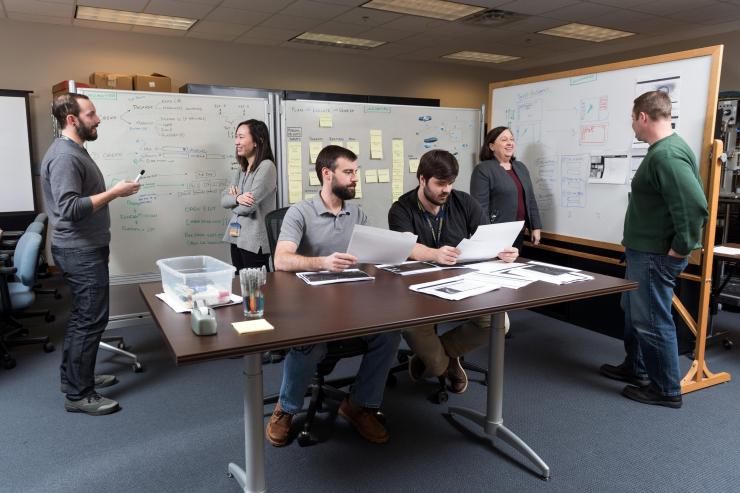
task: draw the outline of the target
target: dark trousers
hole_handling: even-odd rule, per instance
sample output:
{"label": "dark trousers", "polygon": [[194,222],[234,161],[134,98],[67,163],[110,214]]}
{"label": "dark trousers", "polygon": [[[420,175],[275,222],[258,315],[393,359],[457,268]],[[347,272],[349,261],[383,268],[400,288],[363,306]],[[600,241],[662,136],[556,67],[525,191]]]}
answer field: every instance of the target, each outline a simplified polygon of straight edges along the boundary
{"label": "dark trousers", "polygon": [[52,246],[52,253],[55,263],[63,273],[63,278],[70,288],[72,300],[72,308],[68,322],[63,344],[62,360],[60,370],[62,386],[66,388],[66,395],[71,400],[79,400],[94,392],[94,372],[99,342],[108,323],[109,313],[109,278],[108,263],[109,247],[91,248],[61,248]]}
{"label": "dark trousers", "polygon": [[237,273],[244,268],[258,268],[264,266],[269,270],[269,254],[262,254],[261,247],[257,254],[237,247],[235,244],[230,244],[230,250],[232,263],[237,269]]}

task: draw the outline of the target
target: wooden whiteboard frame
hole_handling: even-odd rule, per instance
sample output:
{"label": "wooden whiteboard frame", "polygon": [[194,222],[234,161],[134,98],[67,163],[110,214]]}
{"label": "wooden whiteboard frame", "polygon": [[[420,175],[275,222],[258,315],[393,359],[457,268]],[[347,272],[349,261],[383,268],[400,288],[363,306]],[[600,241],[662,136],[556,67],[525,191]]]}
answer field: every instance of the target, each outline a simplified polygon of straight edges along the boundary
{"label": "wooden whiteboard frame", "polygon": [[[723,45],[716,45],[702,48],[607,64],[535,76],[512,80],[489,83],[488,98],[488,104],[486,110],[486,121],[488,129],[492,129],[493,93],[495,89],[550,80],[574,77],[583,75],[624,69],[707,56],[711,57],[704,130],[700,150],[699,160],[700,174],[706,195],[710,203],[710,190],[708,186],[709,176],[709,157],[713,141],[714,124],[718,102],[719,82],[723,49]],[[567,243],[617,252],[624,252],[624,247],[618,244],[559,234],[555,232],[542,232],[543,239],[548,239]],[[565,253],[583,257],[583,252],[565,249]],[[613,259],[608,257],[595,258],[610,263]],[[691,263],[699,263],[698,256],[694,255]],[[710,209],[710,215],[715,212]],[[593,259],[594,255],[588,257]]]}

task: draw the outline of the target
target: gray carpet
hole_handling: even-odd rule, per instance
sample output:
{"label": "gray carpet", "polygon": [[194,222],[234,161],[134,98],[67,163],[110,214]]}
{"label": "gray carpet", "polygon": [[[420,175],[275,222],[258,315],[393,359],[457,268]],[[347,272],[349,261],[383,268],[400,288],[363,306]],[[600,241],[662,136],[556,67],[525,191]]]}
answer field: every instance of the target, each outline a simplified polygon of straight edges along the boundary
{"label": "gray carpet", "polygon": [[[342,419],[323,414],[317,430],[327,441],[303,449],[295,442],[279,450],[266,444],[267,480],[269,491],[364,492],[623,492],[738,491],[740,480],[740,397],[736,381],[684,396],[684,408],[673,410],[634,403],[618,395],[623,385],[599,376],[598,365],[622,361],[622,342],[527,311],[511,314],[513,338],[507,340],[504,419],[551,467],[552,480],[541,481],[532,466],[510,447],[487,438],[463,418],[449,419],[445,405],[432,404],[425,398],[435,388],[432,382],[413,385],[405,374],[399,374],[398,386],[387,391],[384,405],[392,440],[383,446],[366,443]],[[120,330],[146,366],[145,373],[135,374],[123,359],[100,352],[98,372],[116,372],[121,382],[103,393],[120,401],[123,409],[112,416],[94,417],[64,412],[58,377],[59,350],[47,355],[38,347],[15,348],[17,368],[0,371],[0,492],[152,491],[221,492],[238,491],[235,480],[225,477],[227,462],[244,462],[241,377],[241,359],[231,359],[176,368],[158,332],[154,327]],[[708,350],[709,369],[729,372],[740,379],[740,347],[727,351],[720,346]],[[65,323],[67,295],[62,301],[44,300],[57,314],[58,321],[44,328],[43,322],[26,321],[32,332],[45,331],[59,344]],[[474,383],[463,396],[451,395],[449,404],[484,409],[485,388]],[[740,341],[740,313],[721,312],[716,324]],[[278,390],[281,365],[266,365],[265,392]],[[337,375],[353,373],[357,361],[346,361],[338,368]],[[484,349],[470,355],[469,361],[485,363]],[[685,370],[691,361],[684,357],[681,361]]]}

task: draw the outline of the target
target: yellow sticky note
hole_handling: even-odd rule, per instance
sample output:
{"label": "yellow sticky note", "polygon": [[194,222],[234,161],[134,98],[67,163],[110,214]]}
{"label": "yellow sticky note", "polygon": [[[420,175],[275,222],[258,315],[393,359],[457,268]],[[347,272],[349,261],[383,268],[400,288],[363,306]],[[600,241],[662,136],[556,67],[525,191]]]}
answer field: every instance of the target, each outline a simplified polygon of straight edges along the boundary
{"label": "yellow sticky note", "polygon": [[367,169],[365,172],[365,182],[368,183],[378,183],[378,176],[377,169]]}
{"label": "yellow sticky note", "polygon": [[386,183],[390,182],[390,172],[388,168],[379,168],[381,169],[377,169],[378,181],[380,183]]}
{"label": "yellow sticky note", "polygon": [[289,203],[293,204],[302,201],[302,183],[298,182],[298,183],[290,181],[289,184]]}
{"label": "yellow sticky note", "polygon": [[345,147],[345,144],[343,140],[337,139],[330,139],[330,145],[336,145],[341,147]]}
{"label": "yellow sticky note", "polygon": [[310,193],[306,193],[304,196],[305,199],[308,200],[313,199],[316,195],[317,194]]}
{"label": "yellow sticky note", "polygon": [[318,155],[323,148],[323,141],[319,140],[310,140],[309,145],[310,163],[315,164]]}
{"label": "yellow sticky note", "polygon": [[245,334],[266,331],[275,329],[271,324],[264,319],[258,319],[254,320],[236,322],[232,323],[232,325],[239,334]]}
{"label": "yellow sticky note", "polygon": [[419,163],[420,159],[409,159],[408,163],[409,165],[409,172],[412,173],[416,173],[418,168]]}
{"label": "yellow sticky note", "polygon": [[320,113],[319,120],[319,126],[322,128],[329,128],[333,127],[332,114],[330,113]]}
{"label": "yellow sticky note", "polygon": [[361,169],[357,169],[357,176],[358,180],[356,184],[355,197],[359,199],[363,197],[362,190],[362,176]]}
{"label": "yellow sticky note", "polygon": [[288,193],[289,203],[295,203],[301,200],[303,184],[302,183],[302,160],[301,141],[288,141]]}
{"label": "yellow sticky note", "polygon": [[318,177],[315,172],[316,171],[313,171],[309,172],[309,184],[312,186],[319,186],[322,184],[321,183]]}
{"label": "yellow sticky note", "polygon": [[382,131],[383,130],[370,130],[370,159],[383,159]]}
{"label": "yellow sticky note", "polygon": [[359,141],[353,140],[348,140],[347,143],[347,149],[351,150],[354,154],[355,153],[358,157],[360,153]]}

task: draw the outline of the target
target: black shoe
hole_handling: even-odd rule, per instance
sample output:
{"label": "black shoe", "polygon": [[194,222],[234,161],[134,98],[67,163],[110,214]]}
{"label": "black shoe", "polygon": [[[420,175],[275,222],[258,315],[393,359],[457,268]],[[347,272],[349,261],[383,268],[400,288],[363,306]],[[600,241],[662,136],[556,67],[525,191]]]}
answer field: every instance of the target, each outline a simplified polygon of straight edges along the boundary
{"label": "black shoe", "polygon": [[600,367],[600,372],[605,376],[612,379],[625,382],[641,388],[646,387],[650,384],[650,380],[647,378],[641,378],[633,374],[624,367],[624,363],[617,366],[605,364]]}
{"label": "black shoe", "polygon": [[681,408],[682,404],[682,399],[681,395],[675,396],[666,396],[661,394],[656,387],[651,385],[642,388],[633,386],[626,386],[622,391],[622,395],[628,398],[641,403],[668,407],[676,409]]}

